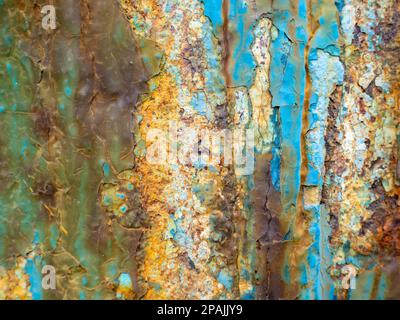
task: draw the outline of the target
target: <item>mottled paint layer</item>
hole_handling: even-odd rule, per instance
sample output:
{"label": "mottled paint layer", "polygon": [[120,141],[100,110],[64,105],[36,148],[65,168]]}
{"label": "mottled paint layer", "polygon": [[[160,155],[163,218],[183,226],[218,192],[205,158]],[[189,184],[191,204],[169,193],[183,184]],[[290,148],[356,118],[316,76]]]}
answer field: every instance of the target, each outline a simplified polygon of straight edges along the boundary
{"label": "mottled paint layer", "polygon": [[[43,30],[41,9],[47,1],[0,0],[0,180],[0,299],[399,299],[400,251],[400,116],[399,105],[400,3],[396,0],[134,0],[55,0],[57,29]],[[248,152],[250,172],[239,163],[207,162],[204,157],[218,137],[229,141],[228,132],[234,132],[232,153],[225,152],[223,160]],[[161,152],[151,132],[164,133],[162,144],[168,145],[167,163],[149,163],[149,156]],[[56,269],[56,290],[43,289],[41,269],[48,264]],[[356,288],[343,286],[349,268],[356,273]],[[201,156],[193,163],[187,161],[193,149]],[[241,144],[243,137],[250,137],[251,143]],[[187,127],[193,130],[189,136],[183,134]],[[201,136],[207,129],[211,136]]]}

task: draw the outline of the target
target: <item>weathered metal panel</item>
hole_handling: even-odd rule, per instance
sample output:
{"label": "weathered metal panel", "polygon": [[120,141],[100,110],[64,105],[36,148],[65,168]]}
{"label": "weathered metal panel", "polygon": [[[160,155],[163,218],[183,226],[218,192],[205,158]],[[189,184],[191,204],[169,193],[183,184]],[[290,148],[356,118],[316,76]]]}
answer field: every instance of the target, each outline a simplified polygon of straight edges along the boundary
{"label": "weathered metal panel", "polygon": [[[22,1],[0,0],[0,129],[0,299],[399,299],[400,238],[399,27],[400,3],[396,0],[202,0],[88,0]],[[54,287],[50,275],[55,272]]]}

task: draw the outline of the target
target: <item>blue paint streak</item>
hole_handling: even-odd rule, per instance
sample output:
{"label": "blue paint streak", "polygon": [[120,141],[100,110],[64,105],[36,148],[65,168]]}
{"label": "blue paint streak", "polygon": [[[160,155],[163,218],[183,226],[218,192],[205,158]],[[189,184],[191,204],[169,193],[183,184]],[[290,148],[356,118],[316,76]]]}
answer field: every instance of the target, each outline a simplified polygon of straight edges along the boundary
{"label": "blue paint streak", "polygon": [[205,0],[203,1],[204,7],[204,12],[207,17],[209,17],[215,29],[218,27],[222,26],[223,22],[222,13],[222,8],[223,0]]}
{"label": "blue paint streak", "polygon": [[[321,189],[323,182],[324,153],[325,143],[324,135],[326,126],[325,122],[328,115],[328,107],[330,90],[337,84],[341,83],[344,77],[342,67],[340,62],[335,62],[338,64],[335,69],[336,73],[334,74],[328,69],[331,65],[330,56],[340,56],[340,50],[338,42],[339,32],[337,21],[337,12],[329,7],[319,10],[323,15],[319,17],[319,21],[320,25],[311,42],[309,55],[307,58],[309,63],[312,85],[308,118],[307,156],[308,162],[306,181],[306,185],[315,187]],[[308,296],[312,299],[334,299],[334,285],[332,280],[327,271],[332,259],[329,246],[329,236],[331,232],[328,220],[328,213],[318,204],[305,208],[311,216],[312,220],[309,229],[310,236],[312,237],[312,243],[307,252],[307,262],[308,278],[313,280],[313,284],[312,291],[303,292],[303,294]],[[322,49],[330,55],[318,55],[318,50]],[[318,59],[318,64],[314,62]]]}
{"label": "blue paint streak", "polygon": [[35,260],[29,259],[27,261],[25,267],[25,272],[29,275],[30,287],[30,291],[32,295],[33,300],[41,300],[42,298],[42,287],[41,283],[42,277],[40,272],[38,271],[37,267],[38,261],[36,261],[41,259],[33,259]]}
{"label": "blue paint streak", "polygon": [[254,39],[253,32],[253,26],[246,26],[246,19],[249,14],[246,3],[242,1],[230,0],[230,6],[229,19],[231,23],[235,28],[232,32],[236,35],[238,35],[238,38],[233,49],[232,58],[234,62],[232,74],[232,81],[234,86],[251,86],[253,82],[254,71],[256,64],[253,56],[251,52],[251,45]]}

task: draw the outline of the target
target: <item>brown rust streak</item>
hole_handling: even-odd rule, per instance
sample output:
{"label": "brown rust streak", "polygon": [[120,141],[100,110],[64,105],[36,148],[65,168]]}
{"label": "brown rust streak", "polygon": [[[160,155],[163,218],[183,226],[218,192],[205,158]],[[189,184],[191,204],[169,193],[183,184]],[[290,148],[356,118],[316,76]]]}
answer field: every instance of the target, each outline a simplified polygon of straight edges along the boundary
{"label": "brown rust streak", "polygon": [[231,86],[231,78],[229,70],[230,52],[230,46],[229,39],[230,41],[229,24],[229,0],[224,0],[222,9],[223,13],[223,24],[222,28],[223,34],[223,38],[224,58],[223,73],[225,80],[226,84],[226,88]]}
{"label": "brown rust streak", "polygon": [[302,200],[304,193],[302,188],[305,183],[308,170],[307,167],[308,164],[306,148],[306,137],[309,125],[308,120],[308,116],[309,110],[312,85],[310,75],[308,59],[310,49],[310,45],[319,26],[319,22],[313,19],[311,10],[312,0],[307,0],[307,27],[310,31],[310,35],[305,49],[305,55],[306,83],[303,107],[302,118],[301,150],[301,164],[300,177],[301,181],[300,188],[297,200],[298,214],[304,211]]}

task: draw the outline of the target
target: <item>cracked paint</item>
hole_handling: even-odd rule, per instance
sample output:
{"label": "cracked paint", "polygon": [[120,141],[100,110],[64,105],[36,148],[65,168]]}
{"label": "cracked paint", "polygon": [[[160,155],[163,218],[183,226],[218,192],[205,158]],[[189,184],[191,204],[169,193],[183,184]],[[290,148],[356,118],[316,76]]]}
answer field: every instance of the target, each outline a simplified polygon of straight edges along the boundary
{"label": "cracked paint", "polygon": [[[0,0],[0,129],[0,261],[0,299],[399,299],[400,235],[399,84],[399,2],[392,0],[136,0],[54,0],[57,17],[55,30],[43,30],[41,8],[48,3],[44,0],[26,1]],[[42,268],[48,264],[56,269],[56,290],[42,288]],[[355,287],[343,285],[350,269],[355,273]],[[214,149],[218,140],[225,142],[224,149]]]}

